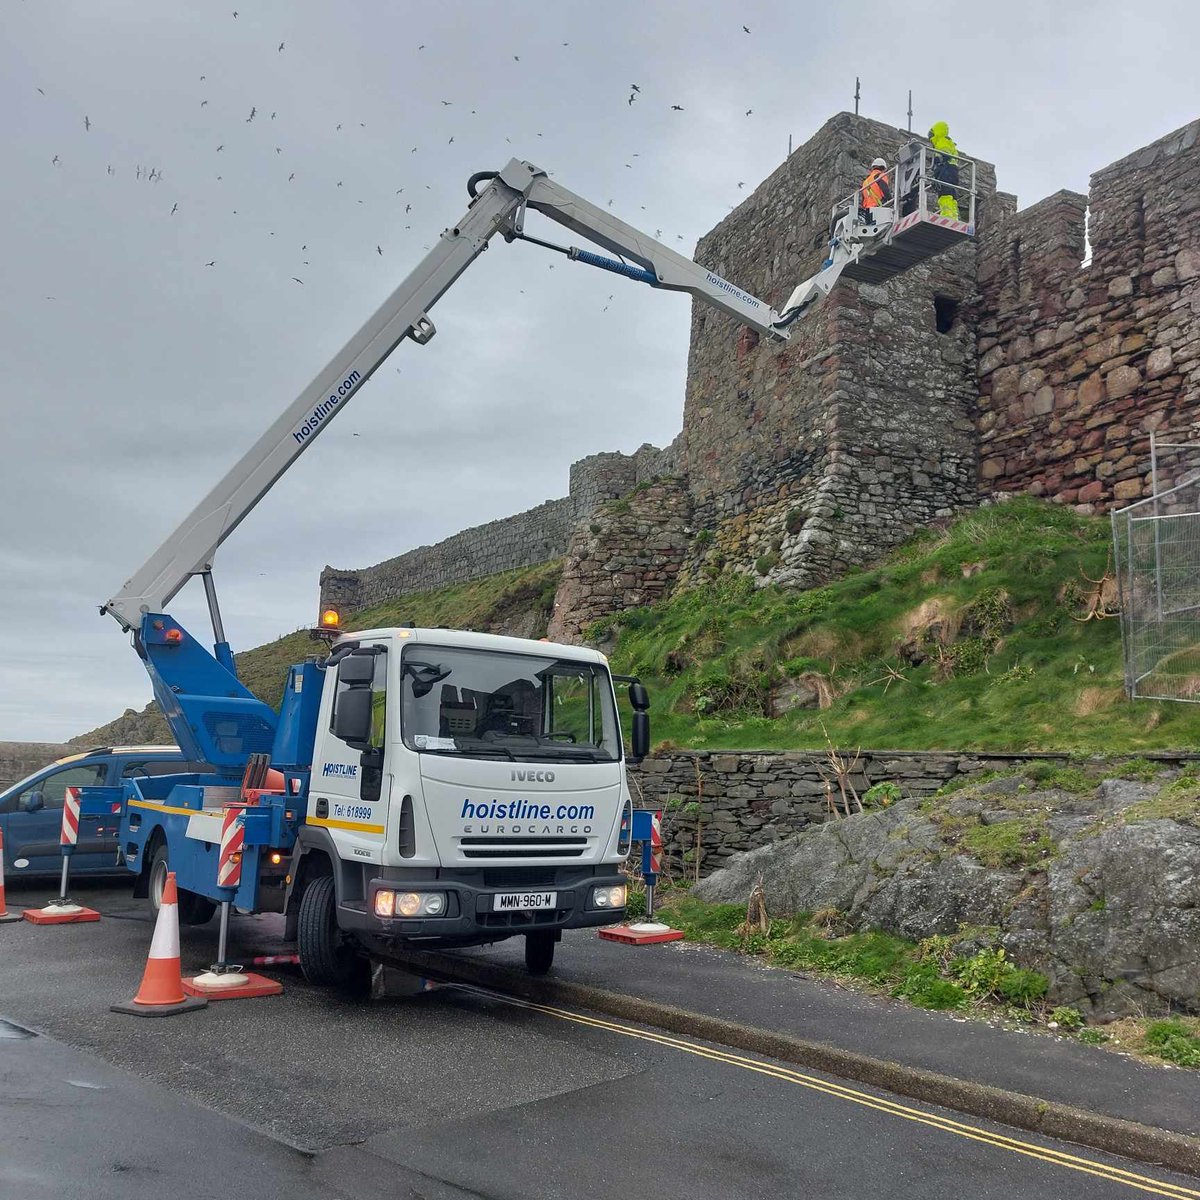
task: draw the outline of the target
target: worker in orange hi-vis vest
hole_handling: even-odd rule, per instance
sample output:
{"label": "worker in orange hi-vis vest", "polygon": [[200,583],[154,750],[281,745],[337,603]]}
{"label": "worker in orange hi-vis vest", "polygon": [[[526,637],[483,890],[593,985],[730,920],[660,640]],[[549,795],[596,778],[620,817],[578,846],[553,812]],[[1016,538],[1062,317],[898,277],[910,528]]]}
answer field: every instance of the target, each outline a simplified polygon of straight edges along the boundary
{"label": "worker in orange hi-vis vest", "polygon": [[860,207],[866,220],[870,223],[874,223],[874,216],[871,210],[879,207],[884,204],[890,204],[892,199],[892,191],[887,175],[887,165],[884,159],[876,158],[872,161],[870,169],[860,188]]}

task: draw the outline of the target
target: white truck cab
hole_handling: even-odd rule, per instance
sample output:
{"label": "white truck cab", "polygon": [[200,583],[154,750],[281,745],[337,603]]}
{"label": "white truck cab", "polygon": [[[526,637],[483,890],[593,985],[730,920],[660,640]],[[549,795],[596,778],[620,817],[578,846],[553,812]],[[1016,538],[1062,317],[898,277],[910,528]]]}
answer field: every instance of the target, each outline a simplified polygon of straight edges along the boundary
{"label": "white truck cab", "polygon": [[307,934],[329,943],[327,919],[305,921],[304,904],[314,882],[327,875],[332,889],[336,928],[362,952],[382,957],[399,944],[470,945],[525,934],[530,968],[548,967],[562,929],[613,923],[625,908],[625,887],[620,865],[628,853],[631,805],[613,680],[605,657],[594,650],[539,641],[440,629],[387,628],[343,634],[331,646],[317,722],[305,820],[297,839],[288,912],[295,915],[302,958]]}

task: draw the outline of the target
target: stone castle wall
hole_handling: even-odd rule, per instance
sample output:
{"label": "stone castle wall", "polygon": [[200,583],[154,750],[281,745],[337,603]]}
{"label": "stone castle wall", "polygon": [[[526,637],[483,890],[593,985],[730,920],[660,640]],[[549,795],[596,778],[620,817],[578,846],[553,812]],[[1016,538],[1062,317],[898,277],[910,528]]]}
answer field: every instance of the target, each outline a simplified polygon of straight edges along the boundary
{"label": "stone castle wall", "polygon": [[[976,247],[968,243],[879,287],[842,282],[826,302],[793,326],[789,343],[756,338],[724,314],[694,305],[684,420],[684,462],[695,509],[695,524],[713,535],[707,557],[771,582],[808,587],[873,557],[927,521],[975,499],[974,433],[971,412],[976,390],[974,333],[964,320],[942,335],[935,330],[934,296],[943,295],[962,306],[973,291]],[[908,134],[891,126],[844,113],[832,119],[699,243],[696,258],[780,308],[795,284],[817,272],[827,247],[831,208],[856,188],[874,156],[894,161]],[[1003,211],[995,200],[994,168],[978,164],[981,229]]]}
{"label": "stone castle wall", "polygon": [[0,792],[42,767],[71,752],[69,746],[53,743],[0,742]]}
{"label": "stone castle wall", "polygon": [[690,499],[686,488],[678,478],[668,477],[639,485],[628,497],[606,503],[576,527],[568,549],[548,631],[551,641],[578,642],[589,623],[613,613],[658,602],[671,591],[690,543]]}
{"label": "stone castle wall", "polygon": [[320,604],[355,613],[418,591],[432,590],[514,569],[536,565],[566,554],[574,527],[604,503],[626,496],[636,487],[674,469],[678,460],[674,444],[662,450],[646,443],[633,454],[603,453],[590,456],[571,465],[569,495],[512,516],[471,528],[433,545],[423,546],[369,568],[349,570],[325,566],[320,578]]}
{"label": "stone castle wall", "polygon": [[[1148,433],[1155,429],[1180,429],[1200,419],[1200,121],[1196,121],[1092,175],[1090,197],[1063,191],[1011,217],[981,240],[977,318],[980,356],[979,435],[980,474],[982,490],[1027,491],[1069,503],[1101,507],[1133,501],[1147,494]],[[1090,210],[1091,263],[1084,267],[1085,208]]]}

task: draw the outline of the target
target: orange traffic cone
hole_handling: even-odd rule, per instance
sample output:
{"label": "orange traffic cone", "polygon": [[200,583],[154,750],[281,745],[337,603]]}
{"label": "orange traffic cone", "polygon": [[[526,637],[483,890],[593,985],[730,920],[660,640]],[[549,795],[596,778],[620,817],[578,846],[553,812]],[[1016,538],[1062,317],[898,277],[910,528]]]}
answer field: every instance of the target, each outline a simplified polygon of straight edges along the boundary
{"label": "orange traffic cone", "polygon": [[113,1012],[142,1016],[163,1016],[207,1006],[206,999],[185,995],[183,990],[180,955],[177,890],[175,872],[168,872],[146,965],[140,988],[130,1003],[109,1006]]}
{"label": "orange traffic cone", "polygon": [[9,913],[6,906],[4,872],[3,834],[0,830],[0,923],[17,921],[22,919],[22,913]]}

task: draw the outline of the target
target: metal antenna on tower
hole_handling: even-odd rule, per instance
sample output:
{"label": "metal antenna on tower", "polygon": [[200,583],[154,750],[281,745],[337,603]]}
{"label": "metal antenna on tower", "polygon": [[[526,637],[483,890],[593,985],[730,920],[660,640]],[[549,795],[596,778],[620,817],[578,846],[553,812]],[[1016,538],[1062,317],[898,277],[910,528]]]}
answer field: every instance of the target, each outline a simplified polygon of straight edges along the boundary
{"label": "metal antenna on tower", "polygon": [[856,76],[854,99],[855,105],[854,109],[855,115],[859,115],[860,85],[859,77]]}
{"label": "metal antenna on tower", "polygon": [[909,88],[908,95],[908,108],[907,113],[908,121],[907,130],[911,135],[912,129],[912,118],[913,114],[912,103],[912,90]]}

